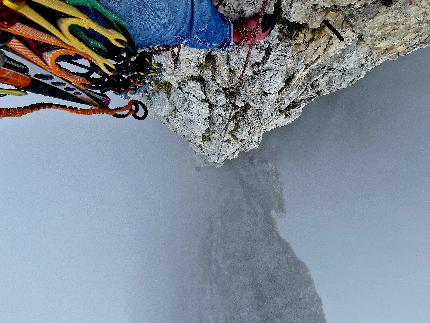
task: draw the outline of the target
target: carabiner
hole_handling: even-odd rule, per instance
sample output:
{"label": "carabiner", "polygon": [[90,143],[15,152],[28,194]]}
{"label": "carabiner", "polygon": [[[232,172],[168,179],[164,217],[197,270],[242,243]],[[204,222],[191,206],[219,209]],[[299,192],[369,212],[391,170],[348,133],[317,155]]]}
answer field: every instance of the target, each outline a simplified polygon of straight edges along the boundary
{"label": "carabiner", "polygon": [[3,5],[10,8],[11,9],[15,10],[19,10],[26,5],[26,0],[3,0]]}
{"label": "carabiner", "polygon": [[[148,110],[146,106],[140,101],[135,101],[133,102],[133,106],[131,109],[132,115],[136,120],[140,120],[142,121],[146,119],[148,115]],[[142,108],[144,112],[142,116],[137,115],[138,111],[139,113],[140,108]]]}

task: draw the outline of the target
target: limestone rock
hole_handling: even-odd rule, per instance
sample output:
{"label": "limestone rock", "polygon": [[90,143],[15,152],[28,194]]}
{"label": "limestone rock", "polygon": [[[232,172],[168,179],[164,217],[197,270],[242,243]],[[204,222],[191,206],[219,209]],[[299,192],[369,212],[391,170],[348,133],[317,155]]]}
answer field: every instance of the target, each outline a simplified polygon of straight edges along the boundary
{"label": "limestone rock", "polygon": [[[137,95],[149,106],[151,115],[188,140],[194,150],[207,162],[221,164],[224,160],[234,158],[241,152],[258,147],[264,133],[273,129],[290,123],[300,116],[303,107],[315,98],[349,86],[364,76],[367,71],[389,59],[393,60],[416,49],[427,46],[430,42],[430,0],[272,0],[268,12],[277,14],[278,25],[268,38],[255,46],[238,93],[233,90],[239,79],[248,48],[235,47],[226,52],[214,50],[204,51],[182,47],[179,66],[175,69],[170,53],[163,53],[155,58],[164,65],[163,86],[158,86],[155,90]],[[264,0],[225,0],[220,10],[233,20],[258,13]]]}

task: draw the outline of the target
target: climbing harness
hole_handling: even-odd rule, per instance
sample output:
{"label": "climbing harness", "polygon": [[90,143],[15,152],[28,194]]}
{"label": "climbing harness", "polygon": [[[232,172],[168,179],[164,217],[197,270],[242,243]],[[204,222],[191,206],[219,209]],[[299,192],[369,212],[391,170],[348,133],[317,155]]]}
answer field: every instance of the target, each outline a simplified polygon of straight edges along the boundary
{"label": "climbing harness", "polygon": [[19,108],[0,108],[0,117],[16,117],[44,109],[55,109],[78,114],[107,114],[120,118],[131,116],[140,120],[145,119],[148,113],[147,109],[141,102],[133,101],[121,108],[110,108],[112,93],[119,95],[136,92],[140,88],[149,84],[160,75],[160,66],[153,63],[150,51],[137,51],[125,23],[95,0],[0,0],[0,82],[7,87],[0,87],[0,96],[10,95],[17,96],[34,93],[85,105],[89,108],[75,108],[63,105],[41,103]]}

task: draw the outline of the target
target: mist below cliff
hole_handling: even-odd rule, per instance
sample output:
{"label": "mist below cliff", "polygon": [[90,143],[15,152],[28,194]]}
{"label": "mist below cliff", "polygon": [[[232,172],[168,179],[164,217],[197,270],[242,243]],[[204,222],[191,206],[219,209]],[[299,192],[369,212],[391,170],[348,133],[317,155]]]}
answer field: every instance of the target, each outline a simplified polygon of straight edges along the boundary
{"label": "mist below cliff", "polygon": [[1,120],[0,167],[0,322],[13,322],[99,322],[161,323],[194,322],[292,322],[296,323],[325,322],[322,303],[329,322],[425,322],[429,315],[424,303],[428,296],[428,253],[429,175],[428,88],[428,50],[387,66],[379,75],[376,71],[354,87],[316,101],[296,123],[268,135],[260,149],[243,155],[219,169],[197,167],[193,154],[184,141],[153,120],[140,123],[130,120],[119,121],[105,117],[81,118],[56,112],[42,112],[17,120]]}
{"label": "mist below cliff", "polygon": [[152,120],[140,123],[132,119],[120,121],[106,117],[82,118],[48,110],[17,120],[1,119],[0,166],[0,322],[72,322],[189,323],[193,322],[234,323],[288,322],[295,323],[325,323],[321,301],[314,286],[311,274],[286,241],[280,237],[274,221],[285,209],[279,173],[263,154],[256,151],[218,169],[198,166],[188,145],[164,127]]}
{"label": "mist below cliff", "polygon": [[378,323],[382,322],[399,323],[407,322],[424,323],[430,320],[430,309],[427,305],[430,287],[430,234],[430,169],[430,131],[430,67],[430,49],[426,48],[392,62],[387,62],[372,71],[356,84],[339,92],[316,100],[304,110],[303,114],[294,124],[269,134],[263,141],[263,148],[271,151],[272,161],[279,170],[284,187],[287,216],[277,222],[281,235],[289,241],[299,256],[310,268],[318,291],[323,301],[327,321],[331,323]]}

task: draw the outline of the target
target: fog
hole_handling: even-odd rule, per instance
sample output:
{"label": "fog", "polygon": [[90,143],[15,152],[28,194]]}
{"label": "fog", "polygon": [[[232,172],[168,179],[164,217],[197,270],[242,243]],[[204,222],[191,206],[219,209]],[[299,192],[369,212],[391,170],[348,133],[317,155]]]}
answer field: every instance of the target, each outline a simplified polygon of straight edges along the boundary
{"label": "fog", "polygon": [[279,173],[259,151],[248,154],[220,169],[199,167],[193,153],[185,142],[155,121],[120,120],[102,116],[87,118],[50,111],[43,111],[18,120],[1,119],[0,167],[0,322],[113,322],[147,323],[234,322],[258,323],[262,322],[325,323],[322,305],[307,267],[296,256],[286,241],[279,236],[273,216],[283,215],[285,209]]}
{"label": "fog", "polygon": [[248,153],[219,169],[199,167],[192,152],[184,141],[156,121],[119,120],[103,116],[87,118],[47,111],[15,120],[0,119],[0,265],[0,322],[128,322],[132,323],[223,322],[325,322],[322,305],[328,322],[340,323],[349,322],[427,322],[430,315],[424,303],[429,296],[428,257],[430,246],[428,235],[429,219],[428,125],[430,120],[428,89],[430,52],[426,50],[381,66],[353,87],[315,101],[295,123],[266,135],[261,149]]}
{"label": "fog", "polygon": [[365,78],[351,87],[315,101],[306,108],[302,117],[290,126],[274,131],[265,138],[264,144],[278,153],[277,162],[285,188],[287,216],[278,222],[282,236],[290,242],[299,256],[310,268],[323,303],[328,322],[368,323],[401,322],[425,323],[430,321],[430,308],[427,303],[430,298],[430,133],[430,49],[428,48],[391,62],[385,63],[369,73]]}

